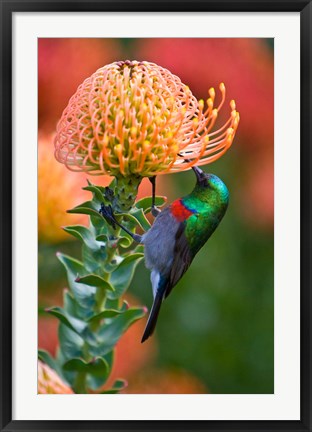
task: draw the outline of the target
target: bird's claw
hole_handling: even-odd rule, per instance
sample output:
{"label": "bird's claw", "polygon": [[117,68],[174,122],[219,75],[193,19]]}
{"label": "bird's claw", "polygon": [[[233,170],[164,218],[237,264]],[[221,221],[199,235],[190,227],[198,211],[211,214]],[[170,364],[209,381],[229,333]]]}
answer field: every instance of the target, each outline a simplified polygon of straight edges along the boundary
{"label": "bird's claw", "polygon": [[108,187],[105,188],[104,196],[109,202],[113,202],[114,198],[114,193],[112,189]]}
{"label": "bird's claw", "polygon": [[116,227],[116,220],[114,215],[113,210],[111,205],[105,206],[104,203],[101,203],[101,207],[99,210],[99,212],[104,218],[113,228],[115,231]]}
{"label": "bird's claw", "polygon": [[156,218],[161,212],[162,211],[155,206],[154,205],[151,209],[151,211],[152,215]]}

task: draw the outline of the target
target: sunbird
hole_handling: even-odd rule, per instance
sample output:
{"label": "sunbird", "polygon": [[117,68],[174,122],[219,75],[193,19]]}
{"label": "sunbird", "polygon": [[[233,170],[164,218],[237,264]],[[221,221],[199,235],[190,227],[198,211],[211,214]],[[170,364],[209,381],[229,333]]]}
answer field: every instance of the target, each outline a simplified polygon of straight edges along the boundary
{"label": "sunbird", "polygon": [[136,241],[144,245],[145,266],[151,271],[151,280],[154,300],[141,342],[143,342],[151,336],[155,328],[162,302],[169,294],[187,270],[195,256],[207,241],[220,223],[227,209],[229,200],[229,192],[222,180],[215,175],[206,173],[194,165],[192,168],[196,176],[196,183],[192,192],[184,197],[177,199],[162,211],[157,210],[155,206],[155,181],[152,181],[153,187],[153,197],[152,204],[153,214],[157,215],[151,228],[142,235],[134,234],[117,221],[111,206],[101,205],[100,214],[113,225],[118,225]]}

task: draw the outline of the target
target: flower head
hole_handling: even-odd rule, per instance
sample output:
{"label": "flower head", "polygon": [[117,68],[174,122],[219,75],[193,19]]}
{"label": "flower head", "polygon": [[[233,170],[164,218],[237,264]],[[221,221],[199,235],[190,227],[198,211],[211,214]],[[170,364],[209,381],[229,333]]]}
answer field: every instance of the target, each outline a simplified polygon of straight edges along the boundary
{"label": "flower head", "polygon": [[38,394],[72,394],[73,392],[71,388],[61,380],[61,379],[54,370],[53,371],[50,367],[39,360],[38,363]]}
{"label": "flower head", "polygon": [[213,162],[226,152],[231,145],[239,122],[239,116],[233,99],[230,103],[231,111],[229,119],[219,130],[212,131],[220,110],[225,100],[225,85],[220,83],[221,102],[215,107],[215,90],[211,88],[205,105],[203,100],[197,100],[188,87],[176,76],[154,63],[133,61],[119,61],[100,68],[80,85],[70,100],[58,124],[55,140],[55,153],[57,160],[63,163],[70,169],[76,171],[85,171],[91,174],[107,174],[117,176],[134,176],[145,177],[187,169],[196,164],[201,165]]}

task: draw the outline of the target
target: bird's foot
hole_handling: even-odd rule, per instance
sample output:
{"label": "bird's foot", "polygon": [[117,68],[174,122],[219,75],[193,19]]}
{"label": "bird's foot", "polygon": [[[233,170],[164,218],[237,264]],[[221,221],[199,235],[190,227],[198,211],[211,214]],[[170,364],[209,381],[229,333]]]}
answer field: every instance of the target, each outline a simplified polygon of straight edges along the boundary
{"label": "bird's foot", "polygon": [[116,227],[116,224],[117,222],[111,205],[105,206],[104,203],[101,203],[101,207],[99,210],[99,212],[104,218],[113,228],[115,231]]}
{"label": "bird's foot", "polygon": [[156,218],[161,212],[162,211],[155,206],[152,206],[151,211],[152,215]]}
{"label": "bird's foot", "polygon": [[105,187],[105,189],[104,196],[106,200],[112,203],[114,199],[114,193],[112,189],[108,187]]}
{"label": "bird's foot", "polygon": [[119,222],[117,220],[113,212],[112,206],[111,205],[105,206],[104,203],[101,203],[101,207],[99,210],[99,212],[105,219],[113,228],[114,229],[116,229],[116,225],[120,227],[121,228],[133,238],[136,242],[141,243],[142,243],[142,236],[135,234],[128,229]]}

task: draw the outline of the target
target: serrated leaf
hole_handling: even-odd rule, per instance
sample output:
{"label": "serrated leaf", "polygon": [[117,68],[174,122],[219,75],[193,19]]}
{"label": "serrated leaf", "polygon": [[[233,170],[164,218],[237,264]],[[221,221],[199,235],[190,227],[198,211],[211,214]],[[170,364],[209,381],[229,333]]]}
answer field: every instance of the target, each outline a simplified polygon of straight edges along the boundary
{"label": "serrated leaf", "polygon": [[47,310],[47,312],[51,314],[60,320],[62,323],[75,332],[79,335],[83,333],[87,326],[87,324],[83,321],[82,320],[70,315],[68,312],[63,309],[59,307],[54,307]]}
{"label": "serrated leaf", "polygon": [[[152,205],[152,197],[146,197],[139,200],[135,203],[135,207],[143,209],[143,210],[145,213],[149,211],[151,209]],[[155,196],[155,204],[157,207],[161,207],[166,203],[167,199],[167,197],[163,196]]]}
{"label": "serrated leaf", "polygon": [[111,274],[110,279],[111,284],[116,291],[112,293],[108,293],[108,297],[112,299],[121,297],[121,296],[128,288],[131,282],[135,269],[138,264],[142,259],[144,255],[141,253],[132,253],[125,258],[117,267]]}
{"label": "serrated leaf", "polygon": [[128,382],[126,380],[122,379],[119,379],[115,381],[111,389],[106,390],[101,392],[101,394],[115,394],[123,390],[128,386]]}
{"label": "serrated leaf", "polygon": [[112,319],[110,323],[104,323],[100,329],[98,333],[98,342],[96,345],[90,344],[89,349],[90,354],[96,356],[102,356],[113,349],[120,338],[125,331],[136,321],[144,316],[146,312],[145,308],[137,308],[131,308],[127,310],[123,313],[119,315]]}

